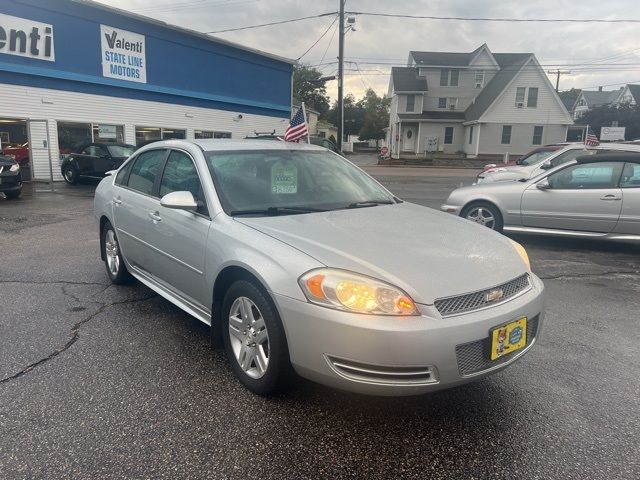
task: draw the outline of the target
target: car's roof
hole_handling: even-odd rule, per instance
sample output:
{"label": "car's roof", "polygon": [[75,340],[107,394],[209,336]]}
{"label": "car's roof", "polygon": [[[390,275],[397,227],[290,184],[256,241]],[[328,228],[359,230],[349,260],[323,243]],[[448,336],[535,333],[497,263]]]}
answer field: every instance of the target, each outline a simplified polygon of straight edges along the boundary
{"label": "car's roof", "polygon": [[268,141],[252,139],[197,139],[195,140],[170,140],[155,142],[149,145],[156,147],[176,147],[185,146],[189,144],[196,145],[205,151],[231,151],[235,150],[239,151],[256,150],[309,150],[326,152],[325,148],[311,144],[279,141]]}
{"label": "car's roof", "polygon": [[617,152],[613,153],[605,153],[593,155],[585,155],[576,158],[576,162],[580,164],[590,163],[613,162],[623,162],[640,163],[640,152]]}

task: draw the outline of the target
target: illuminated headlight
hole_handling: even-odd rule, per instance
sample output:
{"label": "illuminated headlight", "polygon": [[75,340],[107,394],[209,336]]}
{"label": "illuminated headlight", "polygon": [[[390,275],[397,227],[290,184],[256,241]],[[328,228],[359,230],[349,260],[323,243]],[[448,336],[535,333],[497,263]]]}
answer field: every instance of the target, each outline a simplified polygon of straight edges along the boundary
{"label": "illuminated headlight", "polygon": [[352,272],[334,269],[317,269],[306,273],[299,279],[299,283],[309,302],[338,310],[367,314],[390,315],[419,315],[419,312],[413,300],[402,290],[394,286],[372,278]]}
{"label": "illuminated headlight", "polygon": [[514,240],[509,239],[511,242],[514,248],[519,255],[522,259],[530,272],[531,268],[529,257],[528,254],[523,246],[517,242],[513,241]]}
{"label": "illuminated headlight", "polygon": [[15,163],[17,164],[12,165],[9,169],[10,172],[17,172],[21,169],[20,168],[19,164]]}

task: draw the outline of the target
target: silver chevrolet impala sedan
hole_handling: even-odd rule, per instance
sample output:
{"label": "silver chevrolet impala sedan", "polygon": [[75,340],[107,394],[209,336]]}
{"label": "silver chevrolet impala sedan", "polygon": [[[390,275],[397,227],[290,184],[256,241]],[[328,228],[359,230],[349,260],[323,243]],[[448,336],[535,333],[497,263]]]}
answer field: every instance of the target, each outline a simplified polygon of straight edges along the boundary
{"label": "silver chevrolet impala sedan", "polygon": [[530,234],[618,240],[640,242],[640,153],[617,152],[583,156],[529,179],[513,182],[497,182],[464,187],[454,190],[440,209],[458,215],[494,230]]}
{"label": "silver chevrolet impala sedan", "polygon": [[95,196],[95,210],[102,254],[110,280],[120,285],[133,277],[211,327],[212,344],[223,343],[233,372],[249,390],[265,396],[286,385],[295,373],[320,383],[345,390],[377,395],[412,395],[461,384],[503,369],[528,352],[537,340],[543,321],[543,283],[531,272],[527,253],[518,244],[497,233],[460,218],[401,201],[357,167],[336,154],[317,146],[279,142],[219,140],[170,141],[147,144],[98,185]]}

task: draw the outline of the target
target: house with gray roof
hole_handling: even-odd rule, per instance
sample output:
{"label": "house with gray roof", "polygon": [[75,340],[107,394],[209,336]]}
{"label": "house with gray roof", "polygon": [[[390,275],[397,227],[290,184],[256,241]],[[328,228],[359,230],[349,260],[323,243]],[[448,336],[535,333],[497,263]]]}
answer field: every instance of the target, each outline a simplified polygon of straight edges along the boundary
{"label": "house with gray roof", "polygon": [[572,115],[574,119],[578,119],[591,109],[604,106],[613,106],[619,104],[623,96],[624,87],[616,90],[603,90],[601,86],[597,91],[582,90],[576,99],[575,103],[572,110]]}
{"label": "house with gray roof", "polygon": [[619,96],[616,101],[616,105],[624,105],[624,104],[633,106],[640,105],[640,85],[636,84],[627,84],[626,86],[621,88],[621,92]]}
{"label": "house with gray roof", "polygon": [[470,53],[410,51],[406,67],[392,67],[388,94],[391,99],[390,116],[387,143],[393,157],[423,155],[427,152],[464,153],[471,157],[490,154],[522,154],[538,145],[565,141],[568,126],[574,123],[533,53],[494,53],[484,44]]}

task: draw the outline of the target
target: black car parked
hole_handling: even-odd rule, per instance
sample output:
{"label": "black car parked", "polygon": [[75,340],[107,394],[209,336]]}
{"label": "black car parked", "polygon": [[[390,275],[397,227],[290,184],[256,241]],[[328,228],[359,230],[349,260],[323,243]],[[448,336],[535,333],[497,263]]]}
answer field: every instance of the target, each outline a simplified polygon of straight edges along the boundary
{"label": "black car parked", "polygon": [[9,199],[17,198],[20,194],[22,189],[22,178],[19,165],[13,158],[4,155],[0,155],[0,192],[5,194],[5,196]]}
{"label": "black car parked", "polygon": [[118,169],[122,164],[136,149],[134,145],[115,143],[91,143],[85,145],[78,150],[78,153],[71,154],[62,161],[61,168],[61,172],[66,182],[72,185],[77,183],[80,178],[103,178],[108,171]]}

